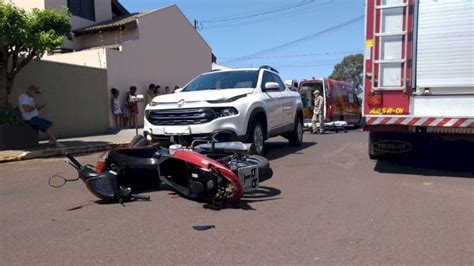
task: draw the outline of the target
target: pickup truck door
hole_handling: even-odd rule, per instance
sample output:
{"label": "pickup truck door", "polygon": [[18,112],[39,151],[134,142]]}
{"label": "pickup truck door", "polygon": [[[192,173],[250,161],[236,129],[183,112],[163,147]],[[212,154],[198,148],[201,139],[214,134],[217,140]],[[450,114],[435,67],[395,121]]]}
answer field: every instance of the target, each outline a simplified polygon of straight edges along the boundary
{"label": "pickup truck door", "polygon": [[295,110],[294,100],[291,92],[283,82],[277,75],[273,74],[272,75],[274,80],[280,84],[281,96],[282,100],[283,116],[283,122],[282,126],[286,126],[292,124],[293,124],[294,120]]}
{"label": "pickup truck door", "polygon": [[286,88],[285,89],[282,93],[283,105],[284,126],[291,125],[295,122],[294,121],[296,112],[296,108],[294,96],[293,97],[294,93],[291,92],[290,89]]}
{"label": "pickup truck door", "polygon": [[283,101],[284,107],[283,105],[284,125],[289,125],[294,123],[296,111],[295,99],[293,98],[292,94],[289,89],[287,89],[283,92],[282,93]]}
{"label": "pickup truck door", "polygon": [[266,81],[267,82],[278,82],[273,79],[271,72],[264,71],[261,84],[262,91],[263,95],[267,108],[266,113],[267,111],[268,127],[268,132],[279,128],[283,126],[283,104],[282,95],[281,91],[264,91]]}

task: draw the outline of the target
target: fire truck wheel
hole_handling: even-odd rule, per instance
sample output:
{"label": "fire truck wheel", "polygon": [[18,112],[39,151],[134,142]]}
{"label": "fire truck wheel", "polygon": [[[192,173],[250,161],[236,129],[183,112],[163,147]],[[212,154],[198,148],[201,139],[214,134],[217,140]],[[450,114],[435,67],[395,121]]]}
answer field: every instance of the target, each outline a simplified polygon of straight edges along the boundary
{"label": "fire truck wheel", "polygon": [[370,132],[369,135],[369,141],[368,150],[369,158],[373,160],[382,159],[384,158],[384,155],[379,152],[376,152],[374,148],[374,142],[377,140],[376,135],[374,132]]}

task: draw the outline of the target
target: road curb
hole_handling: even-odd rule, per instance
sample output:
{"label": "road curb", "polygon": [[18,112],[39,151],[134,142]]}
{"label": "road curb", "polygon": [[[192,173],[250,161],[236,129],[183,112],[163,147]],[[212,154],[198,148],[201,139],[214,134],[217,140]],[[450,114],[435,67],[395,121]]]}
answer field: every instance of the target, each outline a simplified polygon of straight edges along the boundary
{"label": "road curb", "polygon": [[41,158],[46,158],[64,155],[67,153],[76,154],[90,153],[112,149],[117,147],[124,146],[128,144],[128,142],[121,143],[116,143],[98,144],[81,146],[60,148],[52,148],[43,150],[29,151],[23,152],[17,156],[0,157],[0,163],[12,162],[17,161],[34,159]]}

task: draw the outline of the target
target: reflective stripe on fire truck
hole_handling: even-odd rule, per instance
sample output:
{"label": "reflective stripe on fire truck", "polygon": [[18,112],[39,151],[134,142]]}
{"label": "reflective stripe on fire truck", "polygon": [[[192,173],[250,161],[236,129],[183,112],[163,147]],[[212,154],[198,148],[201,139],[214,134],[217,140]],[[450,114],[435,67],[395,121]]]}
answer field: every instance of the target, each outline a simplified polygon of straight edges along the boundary
{"label": "reflective stripe on fire truck", "polygon": [[373,116],[366,119],[366,125],[400,125],[413,126],[436,127],[453,127],[464,128],[469,127],[474,128],[474,119],[466,118],[446,118],[416,117],[399,117]]}

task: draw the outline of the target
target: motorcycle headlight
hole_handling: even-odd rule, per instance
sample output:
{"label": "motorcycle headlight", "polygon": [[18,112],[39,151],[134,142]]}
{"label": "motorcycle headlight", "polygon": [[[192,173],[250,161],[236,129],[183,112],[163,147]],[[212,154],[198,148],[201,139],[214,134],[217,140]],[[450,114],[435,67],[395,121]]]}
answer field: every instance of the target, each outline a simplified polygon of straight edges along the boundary
{"label": "motorcycle headlight", "polygon": [[230,107],[228,108],[216,108],[215,111],[218,117],[224,117],[236,115],[238,114],[238,111],[234,108]]}

